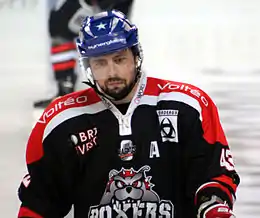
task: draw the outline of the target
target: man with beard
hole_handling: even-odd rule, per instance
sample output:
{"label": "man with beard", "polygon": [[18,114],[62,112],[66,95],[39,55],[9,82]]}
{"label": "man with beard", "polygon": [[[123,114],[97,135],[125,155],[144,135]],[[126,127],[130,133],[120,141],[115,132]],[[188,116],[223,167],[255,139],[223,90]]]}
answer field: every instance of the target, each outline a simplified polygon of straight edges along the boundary
{"label": "man with beard", "polygon": [[45,110],[32,132],[27,145],[26,158],[28,173],[24,178],[19,189],[19,197],[22,202],[18,218],[31,217],[35,218],[64,217],[74,205],[74,218],[97,217],[149,217],[190,218],[235,218],[232,210],[239,178],[236,172],[230,150],[218,117],[217,108],[209,96],[199,88],[190,84],[147,77],[141,68],[143,56],[138,37],[138,29],[119,11],[113,10],[96,14],[84,19],[76,44],[80,58],[81,67],[88,78],[86,82],[91,88],[66,95],[53,101]]}
{"label": "man with beard", "polygon": [[[34,104],[34,108],[37,109],[45,109],[51,101],[57,97],[62,96],[75,91],[75,88],[77,76],[77,66],[76,62],[77,58],[76,47],[74,39],[78,34],[82,21],[86,16],[90,16],[96,13],[104,10],[115,9],[119,10],[128,15],[130,14],[133,2],[133,0],[53,0],[49,2],[49,6],[51,9],[48,21],[48,28],[51,41],[50,60],[57,87],[57,93],[53,97],[35,101]],[[38,120],[37,110],[36,115]],[[42,110],[39,111],[42,113]]]}

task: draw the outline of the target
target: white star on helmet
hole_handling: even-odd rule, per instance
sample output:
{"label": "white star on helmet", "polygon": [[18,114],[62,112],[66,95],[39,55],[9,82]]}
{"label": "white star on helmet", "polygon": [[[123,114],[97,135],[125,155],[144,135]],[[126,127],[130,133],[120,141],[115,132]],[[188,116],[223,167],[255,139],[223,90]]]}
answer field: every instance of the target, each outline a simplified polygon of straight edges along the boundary
{"label": "white star on helmet", "polygon": [[96,26],[98,29],[98,30],[105,29],[107,28],[105,26],[108,24],[100,22],[100,24]]}

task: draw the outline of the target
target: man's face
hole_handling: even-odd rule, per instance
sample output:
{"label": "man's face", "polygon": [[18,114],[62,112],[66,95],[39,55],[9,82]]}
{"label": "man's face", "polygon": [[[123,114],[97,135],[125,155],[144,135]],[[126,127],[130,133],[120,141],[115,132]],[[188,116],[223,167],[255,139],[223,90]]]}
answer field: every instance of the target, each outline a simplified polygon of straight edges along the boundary
{"label": "man's face", "polygon": [[106,55],[97,57],[90,58],[89,62],[91,70],[93,74],[94,78],[98,84],[106,94],[116,99],[119,99],[127,93],[129,92],[129,89],[132,85],[134,81],[136,73],[135,70],[136,69],[135,64],[135,59],[131,50],[127,49],[121,51]]}

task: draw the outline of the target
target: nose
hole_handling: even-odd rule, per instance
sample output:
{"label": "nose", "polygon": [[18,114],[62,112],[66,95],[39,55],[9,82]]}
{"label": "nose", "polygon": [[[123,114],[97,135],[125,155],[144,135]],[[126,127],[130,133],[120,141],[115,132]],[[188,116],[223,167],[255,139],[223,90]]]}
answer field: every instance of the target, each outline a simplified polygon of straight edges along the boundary
{"label": "nose", "polygon": [[132,191],[132,187],[131,186],[127,186],[129,187],[126,187],[126,192],[129,193]]}
{"label": "nose", "polygon": [[116,72],[116,68],[115,64],[111,61],[112,62],[109,62],[108,66],[109,70],[108,71],[108,75],[111,77],[115,76],[117,73]]}

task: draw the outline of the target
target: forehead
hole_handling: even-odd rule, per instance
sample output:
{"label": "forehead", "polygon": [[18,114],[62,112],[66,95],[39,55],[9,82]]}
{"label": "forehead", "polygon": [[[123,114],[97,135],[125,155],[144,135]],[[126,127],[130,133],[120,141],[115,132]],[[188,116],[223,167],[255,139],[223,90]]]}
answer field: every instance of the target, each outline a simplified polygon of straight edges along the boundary
{"label": "forehead", "polygon": [[123,56],[131,54],[130,49],[126,49],[119,51],[109,54],[103,55],[104,56],[93,57],[89,59],[93,61],[97,60],[108,59],[113,58],[119,56]]}

